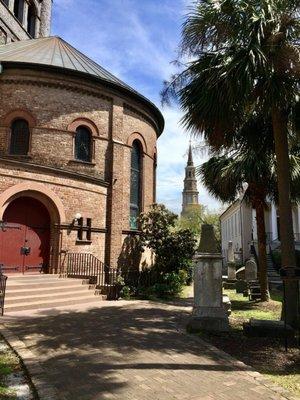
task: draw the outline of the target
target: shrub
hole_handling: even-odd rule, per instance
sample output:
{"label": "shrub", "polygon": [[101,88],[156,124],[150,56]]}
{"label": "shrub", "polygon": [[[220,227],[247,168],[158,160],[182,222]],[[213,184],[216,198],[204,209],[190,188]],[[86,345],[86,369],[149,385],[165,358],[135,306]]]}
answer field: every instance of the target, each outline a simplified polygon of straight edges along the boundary
{"label": "shrub", "polygon": [[167,273],[163,275],[163,281],[152,286],[150,292],[154,295],[161,298],[166,298],[178,296],[181,292],[184,284],[186,283],[187,277],[187,272],[183,270],[180,270],[179,273],[171,272],[172,273]]}
{"label": "shrub", "polygon": [[124,299],[126,300],[130,300],[131,296],[131,290],[129,286],[123,286],[120,292],[120,296]]}

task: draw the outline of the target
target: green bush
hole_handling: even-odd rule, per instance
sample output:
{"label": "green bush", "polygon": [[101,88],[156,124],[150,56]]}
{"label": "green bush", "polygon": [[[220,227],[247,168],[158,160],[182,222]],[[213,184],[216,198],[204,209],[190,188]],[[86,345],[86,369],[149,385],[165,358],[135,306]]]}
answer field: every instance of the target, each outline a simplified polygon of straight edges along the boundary
{"label": "green bush", "polygon": [[157,283],[150,288],[151,293],[156,296],[162,298],[166,298],[178,296],[181,292],[184,284],[186,283],[187,277],[187,271],[181,270],[177,273],[173,272],[164,274],[163,278],[163,282]]}
{"label": "green bush", "polygon": [[120,292],[120,296],[124,299],[126,300],[130,300],[131,296],[131,290],[129,286],[123,286]]}

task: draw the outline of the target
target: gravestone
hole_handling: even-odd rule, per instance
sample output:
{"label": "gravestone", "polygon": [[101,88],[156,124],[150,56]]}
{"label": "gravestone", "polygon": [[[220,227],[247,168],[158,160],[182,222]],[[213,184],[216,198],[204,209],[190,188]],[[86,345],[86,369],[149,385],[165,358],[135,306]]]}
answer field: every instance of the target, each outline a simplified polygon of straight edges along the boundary
{"label": "gravestone", "polygon": [[254,259],[254,258],[251,257],[250,259],[246,261],[245,266],[245,279],[246,281],[250,281],[257,280],[257,265]]}
{"label": "gravestone", "polygon": [[213,331],[227,331],[229,327],[228,315],[223,306],[222,283],[222,256],[218,252],[217,244],[214,233],[214,228],[210,225],[203,225],[201,238],[198,252],[194,258],[195,265],[194,272],[194,304],[192,316],[188,324],[187,329],[192,332],[204,330]]}
{"label": "gravestone", "polygon": [[228,256],[227,270],[228,280],[236,280],[236,270],[234,254],[233,245],[232,241],[229,241],[228,244],[228,253],[227,258]]}

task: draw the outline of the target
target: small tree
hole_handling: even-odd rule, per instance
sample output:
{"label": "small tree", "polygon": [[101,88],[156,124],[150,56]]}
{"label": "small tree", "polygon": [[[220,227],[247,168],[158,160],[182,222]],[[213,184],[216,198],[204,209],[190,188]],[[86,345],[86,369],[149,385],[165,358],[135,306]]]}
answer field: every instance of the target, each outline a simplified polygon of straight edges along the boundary
{"label": "small tree", "polygon": [[199,205],[199,208],[193,208],[185,212],[185,214],[179,218],[178,223],[178,229],[188,229],[194,234],[196,238],[200,239],[201,233],[201,228],[203,224],[213,225],[215,234],[219,247],[221,247],[221,242],[220,223],[219,219],[220,213],[216,212],[210,212],[205,206]]}
{"label": "small tree", "polygon": [[143,213],[139,219],[142,233],[140,237],[142,246],[147,247],[154,251],[156,256],[155,268],[164,273],[174,272],[178,273],[180,270],[184,270],[188,271],[191,266],[192,260],[195,250],[196,241],[192,232],[188,229],[182,229],[176,230],[175,228],[178,216],[170,211],[163,205],[153,204],[147,213]]}

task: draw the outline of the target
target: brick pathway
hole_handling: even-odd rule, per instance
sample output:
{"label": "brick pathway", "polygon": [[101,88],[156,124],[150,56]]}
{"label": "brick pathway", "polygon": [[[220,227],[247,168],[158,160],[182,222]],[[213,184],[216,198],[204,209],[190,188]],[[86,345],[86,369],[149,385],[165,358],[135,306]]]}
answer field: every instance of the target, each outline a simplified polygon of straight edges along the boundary
{"label": "brick pathway", "polygon": [[59,392],[59,400],[100,400],[104,399],[129,400],[228,400],[277,400],[286,398],[265,385],[265,381],[260,375],[194,336],[185,334],[183,328],[191,308],[183,306],[173,306],[137,301],[135,302],[103,302],[99,306],[50,310],[41,310],[29,318],[20,313],[5,317],[5,325],[10,331],[14,332],[34,355],[33,359],[38,360],[44,371],[45,377]]}

